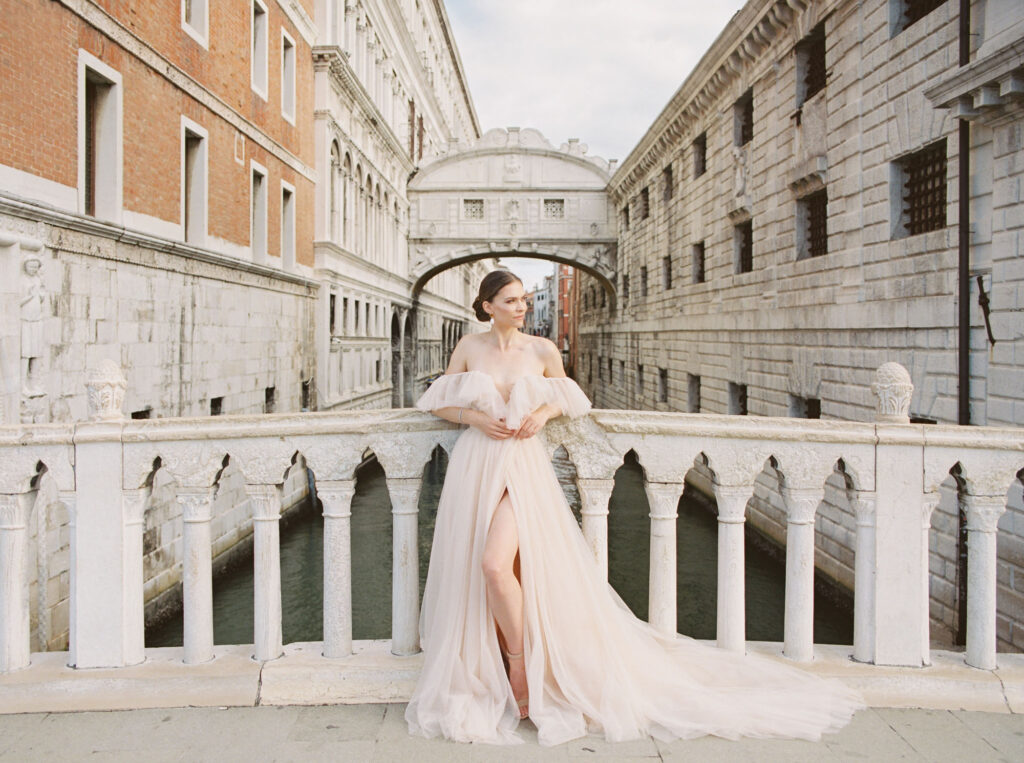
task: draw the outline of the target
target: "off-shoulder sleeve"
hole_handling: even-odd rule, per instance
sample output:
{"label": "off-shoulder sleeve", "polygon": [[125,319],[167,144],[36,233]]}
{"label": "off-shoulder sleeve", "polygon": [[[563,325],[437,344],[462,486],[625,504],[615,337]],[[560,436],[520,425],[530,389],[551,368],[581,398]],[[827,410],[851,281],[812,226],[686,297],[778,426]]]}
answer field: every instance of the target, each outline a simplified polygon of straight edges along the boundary
{"label": "off-shoulder sleeve", "polygon": [[494,406],[493,397],[497,394],[492,383],[485,375],[474,372],[441,375],[437,378],[417,401],[415,407],[424,411],[430,411],[446,407],[470,407],[490,413]]}
{"label": "off-shoulder sleeve", "polygon": [[592,404],[575,381],[566,377],[558,378],[545,378],[549,388],[549,402],[561,408],[563,415],[574,417],[582,416],[591,410]]}

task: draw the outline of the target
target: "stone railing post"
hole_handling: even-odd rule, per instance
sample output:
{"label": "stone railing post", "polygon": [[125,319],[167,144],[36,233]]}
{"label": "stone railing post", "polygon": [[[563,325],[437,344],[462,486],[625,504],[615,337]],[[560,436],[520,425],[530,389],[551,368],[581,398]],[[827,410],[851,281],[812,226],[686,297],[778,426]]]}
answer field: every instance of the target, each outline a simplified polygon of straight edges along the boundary
{"label": "stone railing post", "polygon": [[421,477],[403,478],[386,477],[386,481],[392,504],[393,522],[393,582],[392,605],[392,653],[401,656],[416,654],[419,650],[418,631],[419,609],[418,515],[418,501],[421,485]]}
{"label": "stone railing post", "polygon": [[352,651],[351,537],[351,504],[355,489],[355,479],[317,483],[317,494],[323,505],[324,528],[323,633],[323,656],[330,658],[338,658],[350,655]]}
{"label": "stone railing post", "polygon": [[125,525],[124,560],[124,573],[125,577],[124,592],[125,631],[124,636],[126,664],[137,664],[145,661],[144,586],[143,551],[144,535],[144,513],[150,492],[146,488],[132,491],[124,491],[122,498],[124,507]]}
{"label": "stone railing post", "polygon": [[999,519],[1006,509],[1006,500],[1004,496],[983,496],[965,495],[968,538],[968,574],[966,664],[981,669],[992,670],[997,667],[996,655],[997,553],[997,527]]}
{"label": "stone railing post", "polygon": [[28,538],[26,496],[5,494],[0,496],[0,675],[27,667],[30,663],[30,620],[27,576],[26,571]]}
{"label": "stone railing post", "polygon": [[744,529],[746,505],[753,493],[753,485],[726,486],[715,483],[713,487],[718,510],[717,610],[717,647],[740,653],[745,652],[745,552]]}
{"label": "stone railing post", "polygon": [[867,491],[859,491],[851,502],[854,511],[856,524],[854,594],[854,660],[865,663],[874,661],[875,551],[875,493]]}
{"label": "stone railing post", "polygon": [[817,507],[823,498],[824,488],[784,488],[782,492],[787,512],[784,646],[784,656],[797,661],[808,661],[813,659],[814,592],[814,520]]}
{"label": "stone railing post", "polygon": [[262,484],[246,484],[246,491],[252,508],[254,547],[254,658],[259,661],[276,659],[283,653],[280,555],[280,534],[281,490],[279,486]]}
{"label": "stone railing post", "polygon": [[577,478],[577,483],[581,498],[582,531],[585,539],[605,579],[608,573],[608,525],[609,503],[614,486],[614,479]]}
{"label": "stone railing post", "polygon": [[649,608],[649,623],[663,633],[672,634],[677,633],[677,572],[676,531],[677,507],[684,488],[683,482],[673,483],[649,482],[645,487],[651,511],[650,547]]}
{"label": "stone railing post", "polygon": [[924,439],[919,429],[906,426],[913,389],[907,370],[895,363],[887,363],[879,368],[871,388],[877,399],[875,475],[876,511],[875,547],[874,660],[875,664],[919,667],[926,662],[928,651],[923,649],[922,634],[927,627],[927,601],[922,582],[927,576],[927,547],[922,547],[923,539],[921,512],[923,494],[921,476],[924,472]]}
{"label": "stone railing post", "polygon": [[119,667],[141,661],[137,630],[138,615],[135,609],[143,604],[135,601],[130,571],[125,566],[127,559],[135,554],[130,542],[123,493],[122,403],[126,386],[124,377],[116,363],[106,360],[89,372],[87,385],[90,420],[77,425],[75,435],[75,497],[70,530],[70,635],[69,664],[76,668]]}
{"label": "stone railing post", "polygon": [[938,493],[925,493],[922,498],[921,506],[920,577],[922,586],[920,599],[921,613],[921,647],[922,663],[925,667],[931,664],[930,655],[930,569],[929,560],[930,548],[929,539],[931,528],[931,519],[935,509],[939,505],[940,497]]}
{"label": "stone railing post", "polygon": [[184,663],[189,664],[203,663],[213,659],[212,558],[210,522],[212,518],[213,488],[179,489],[175,497],[181,507],[183,523],[183,566],[182,573],[183,595],[183,629]]}

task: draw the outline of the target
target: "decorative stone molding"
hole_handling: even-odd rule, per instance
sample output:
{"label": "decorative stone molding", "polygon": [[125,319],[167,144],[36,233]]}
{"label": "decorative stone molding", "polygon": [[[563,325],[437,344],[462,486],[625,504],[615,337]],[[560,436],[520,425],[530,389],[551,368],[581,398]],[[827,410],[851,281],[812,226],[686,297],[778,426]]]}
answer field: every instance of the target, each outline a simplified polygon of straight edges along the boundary
{"label": "decorative stone molding", "polygon": [[212,515],[213,489],[179,489],[176,493],[176,500],[181,508],[183,523],[188,524],[207,523],[211,521]]}
{"label": "decorative stone molding", "polygon": [[871,385],[871,389],[877,400],[876,411],[876,420],[881,422],[904,423],[910,423],[909,410],[914,388],[908,371],[900,364],[893,362],[886,362],[876,371],[875,378]]}
{"label": "decorative stone molding", "polygon": [[127,383],[123,373],[117,363],[109,359],[105,359],[96,367],[89,371],[87,379],[89,418],[93,421],[119,421],[125,419],[122,409]]}
{"label": "decorative stone molding", "polygon": [[784,486],[781,491],[785,502],[787,513],[787,523],[793,525],[806,525],[814,523],[816,511],[824,496],[824,488],[790,488]]}
{"label": "decorative stone molding", "polygon": [[1007,508],[1005,496],[983,496],[965,495],[964,500],[968,531],[988,533],[996,533],[998,526],[998,521]]}

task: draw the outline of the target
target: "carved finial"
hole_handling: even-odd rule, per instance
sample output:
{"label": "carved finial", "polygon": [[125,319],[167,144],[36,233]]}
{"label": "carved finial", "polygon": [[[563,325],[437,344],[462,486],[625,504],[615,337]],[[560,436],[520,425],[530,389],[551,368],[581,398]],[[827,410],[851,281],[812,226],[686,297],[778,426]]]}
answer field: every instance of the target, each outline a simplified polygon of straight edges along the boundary
{"label": "carved finial", "polygon": [[909,423],[909,409],[914,388],[908,371],[900,364],[893,362],[887,362],[878,368],[875,375],[875,380],[871,385],[871,389],[876,398],[876,421],[903,423]]}
{"label": "carved finial", "polygon": [[126,380],[118,364],[110,359],[104,359],[98,366],[90,370],[87,381],[89,412],[90,419],[94,421],[112,421],[124,419],[122,407],[127,384]]}

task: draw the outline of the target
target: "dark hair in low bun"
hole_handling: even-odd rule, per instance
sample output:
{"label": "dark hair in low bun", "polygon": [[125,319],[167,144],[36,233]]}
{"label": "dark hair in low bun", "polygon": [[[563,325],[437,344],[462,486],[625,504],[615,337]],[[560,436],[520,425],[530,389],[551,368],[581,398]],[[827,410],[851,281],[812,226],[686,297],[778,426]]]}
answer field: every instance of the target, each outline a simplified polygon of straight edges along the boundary
{"label": "dark hair in low bun", "polygon": [[478,320],[482,322],[489,322],[492,317],[484,311],[482,306],[483,302],[492,302],[501,289],[510,283],[517,282],[522,284],[522,280],[508,270],[496,270],[490,272],[482,279],[477,296],[471,304]]}

